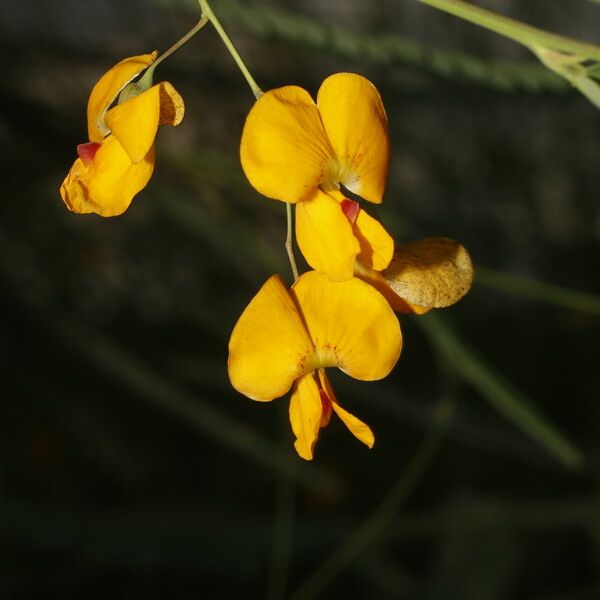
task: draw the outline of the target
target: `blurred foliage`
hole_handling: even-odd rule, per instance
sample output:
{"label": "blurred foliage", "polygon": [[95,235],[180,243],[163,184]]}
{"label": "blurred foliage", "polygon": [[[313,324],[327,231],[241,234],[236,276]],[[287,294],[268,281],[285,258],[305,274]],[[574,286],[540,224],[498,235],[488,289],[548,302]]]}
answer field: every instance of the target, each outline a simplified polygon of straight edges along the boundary
{"label": "blurred foliage", "polygon": [[[369,453],[333,424],[321,438],[314,463],[300,462],[292,452],[286,402],[255,404],[231,391],[226,375],[227,337],[244,305],[272,271],[290,278],[284,250],[284,206],[258,197],[244,179],[236,157],[240,131],[252,98],[214,33],[207,29],[163,66],[160,76],[173,82],[186,97],[187,115],[180,129],[160,132],[156,176],[124,217],[106,220],[69,214],[62,205],[57,190],[85,133],[85,102],[95,79],[122,56],[168,46],[193,24],[193,14],[168,3],[63,0],[44,3],[4,3],[0,9],[0,44],[7,58],[0,86],[0,144],[2,151],[0,242],[0,350],[4,388],[0,426],[0,590],[2,598],[209,597],[287,597],[296,590],[328,597],[503,599],[596,598],[600,593],[600,546],[598,406],[600,340],[597,257],[600,222],[597,168],[599,113],[557,77],[490,34],[410,2],[214,2],[264,88],[295,82],[314,92],[325,75],[338,70],[361,71],[380,87],[390,122],[393,150],[389,190],[379,215],[399,241],[446,234],[469,248],[479,272],[473,291],[456,307],[427,317],[402,317],[405,346],[394,375],[378,384],[363,384],[335,374],[333,384],[346,405],[374,428],[378,443]],[[505,10],[558,31],[563,25],[561,9],[536,0],[514,0]],[[593,35],[599,7],[582,1],[574,9],[583,37]]]}

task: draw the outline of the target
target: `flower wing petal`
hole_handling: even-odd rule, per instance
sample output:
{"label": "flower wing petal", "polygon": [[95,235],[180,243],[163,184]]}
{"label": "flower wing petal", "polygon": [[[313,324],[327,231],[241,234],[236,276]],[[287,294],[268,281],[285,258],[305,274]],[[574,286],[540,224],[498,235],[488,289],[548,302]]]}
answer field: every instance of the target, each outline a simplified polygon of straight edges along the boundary
{"label": "flower wing petal", "polygon": [[323,408],[319,390],[312,373],[309,373],[300,378],[295,384],[290,401],[289,412],[292,429],[296,439],[294,445],[299,456],[307,460],[312,460],[314,444],[317,440],[322,418]]}
{"label": "flower wing petal", "polygon": [[109,132],[104,119],[106,111],[126,84],[133,79],[156,60],[158,52],[130,57],[121,61],[101,77],[94,87],[89,97],[87,109],[88,134],[90,141],[100,142]]}
{"label": "flower wing petal", "polygon": [[332,404],[332,408],[348,429],[355,437],[370,448],[373,447],[375,440],[374,435],[370,427],[359,419],[344,409],[338,404],[334,402]]}
{"label": "flower wing petal", "polygon": [[312,368],[336,366],[354,378],[367,381],[383,378],[390,372],[400,355],[402,340],[399,323],[386,299],[367,283],[355,278],[341,282],[331,282],[327,276],[313,271],[303,274],[290,290],[295,296],[311,338],[315,346],[315,363]]}
{"label": "flower wing petal", "polygon": [[370,427],[353,415],[340,407],[332,387],[327,376],[323,370],[319,370],[319,377],[321,385],[329,397],[333,409],[352,434],[359,440],[372,449],[375,440],[374,435]]}
{"label": "flower wing petal", "polygon": [[306,372],[307,357],[314,349],[294,302],[279,276],[275,275],[268,279],[243,312],[233,330],[229,344],[229,356],[228,365],[229,377],[234,388],[251,399],[262,401],[268,401],[281,396],[289,390],[294,380]]}
{"label": "flower wing petal", "polygon": [[392,259],[394,251],[394,240],[385,229],[380,222],[368,214],[365,210],[361,209],[358,214],[353,226],[353,231],[360,244],[360,252],[357,259],[367,266],[377,271],[381,271],[387,267]]}
{"label": "flower wing petal", "polygon": [[305,200],[296,204],[296,236],[298,245],[308,264],[317,271],[327,273],[330,278],[335,281],[342,281],[352,277],[355,259],[360,249],[359,243],[353,234],[352,227],[342,210],[338,202],[326,194],[317,190],[310,199]]}
{"label": "flower wing petal", "polygon": [[324,181],[328,167],[334,160],[334,153],[327,138],[316,105],[306,90],[296,86],[287,86],[267,92],[257,100],[247,116],[242,135],[240,149],[241,164],[248,179],[254,188],[267,197],[292,203],[297,202],[305,198]]}
{"label": "flower wing petal", "polygon": [[154,170],[155,158],[154,145],[149,149],[143,160],[136,164],[132,164],[129,157],[115,137],[109,136],[95,155],[91,171],[91,176],[88,188],[90,199],[99,209],[95,211],[102,216],[114,216],[119,215],[126,211],[135,195],[146,186]]}
{"label": "flower wing petal", "polygon": [[317,103],[327,134],[338,159],[340,168],[340,182],[347,188],[370,202],[381,203],[388,176],[390,151],[387,118],[379,93],[373,84],[360,75],[349,73],[339,73],[326,78],[318,91]]}
{"label": "flower wing petal", "polygon": [[132,163],[137,164],[142,160],[154,142],[159,123],[160,97],[160,86],[155,85],[142,93],[112,108],[105,116],[106,123],[114,136],[119,142],[129,157]]}
{"label": "flower wing petal", "polygon": [[107,217],[122,214],[129,206],[134,196],[146,185],[152,174],[154,166],[154,147],[151,147],[144,159],[136,165],[132,164],[128,156],[114,136],[109,136],[97,151],[92,162],[87,166],[78,158],[61,186],[61,196],[70,210],[81,214],[94,213]]}
{"label": "flower wing petal", "polygon": [[440,308],[452,305],[465,295],[471,287],[473,276],[473,266],[469,255],[465,248],[457,242],[447,238],[437,237],[399,245],[389,266],[383,273],[388,286],[401,299],[407,302],[414,312],[421,313],[431,308]]}

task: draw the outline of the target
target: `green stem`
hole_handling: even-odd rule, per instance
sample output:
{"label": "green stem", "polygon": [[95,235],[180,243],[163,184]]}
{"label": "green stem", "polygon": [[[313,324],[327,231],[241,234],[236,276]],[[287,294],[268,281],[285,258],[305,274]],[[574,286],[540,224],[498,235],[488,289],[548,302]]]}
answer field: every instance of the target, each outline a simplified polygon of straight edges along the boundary
{"label": "green stem", "polygon": [[551,33],[509,18],[461,0],[416,0],[420,2],[441,10],[505,36],[527,46],[538,45],[558,51],[584,56],[591,59],[600,60],[600,47],[559,35]]}
{"label": "green stem", "polygon": [[251,89],[256,99],[260,98],[264,94],[259,87],[227,34],[212,10],[207,0],[199,0],[202,15],[211,21],[226,47],[235,61]]}
{"label": "green stem", "polygon": [[299,276],[293,248],[293,229],[292,206],[290,203],[286,203],[287,227],[287,232],[285,246],[292,271],[294,278],[295,282]]}
{"label": "green stem", "polygon": [[171,55],[184,45],[204,27],[209,20],[206,16],[202,15],[197,24],[186,34],[182,38],[163,53],[159,55],[155,62],[148,68],[144,77],[150,73],[149,77],[151,77],[154,70],[160,63]]}

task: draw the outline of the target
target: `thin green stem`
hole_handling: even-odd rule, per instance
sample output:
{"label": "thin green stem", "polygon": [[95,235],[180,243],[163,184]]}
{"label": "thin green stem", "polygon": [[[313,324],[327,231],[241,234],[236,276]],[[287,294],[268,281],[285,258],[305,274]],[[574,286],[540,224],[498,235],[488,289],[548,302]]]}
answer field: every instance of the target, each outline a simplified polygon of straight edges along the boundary
{"label": "thin green stem", "polygon": [[355,559],[385,533],[396,516],[399,510],[421,481],[435,457],[450,423],[454,408],[453,403],[442,399],[437,406],[426,436],[420,444],[406,469],[392,486],[376,508],[336,551],[332,553],[297,589],[291,596],[291,600],[304,600],[319,597],[324,588]]}
{"label": "thin green stem", "polygon": [[422,3],[446,12],[507,37],[527,46],[538,45],[558,51],[568,53],[580,55],[592,59],[600,60],[600,47],[563,36],[545,31],[498,14],[491,11],[471,4],[462,0],[416,0]]}
{"label": "thin green stem", "polygon": [[209,21],[208,17],[202,15],[197,24],[186,34],[182,38],[163,53],[159,55],[156,61],[148,68],[147,73],[152,73],[154,70],[160,63],[171,55],[184,45],[202,29]]}
{"label": "thin green stem", "polygon": [[290,203],[286,203],[287,227],[287,232],[285,246],[292,271],[294,278],[295,282],[299,276],[296,262],[293,247],[293,227],[292,206]]}
{"label": "thin green stem", "polygon": [[226,47],[235,61],[251,89],[256,99],[260,98],[263,94],[262,90],[258,86],[237,50],[212,10],[207,0],[199,0],[199,2],[203,17],[207,17],[212,23]]}
{"label": "thin green stem", "polygon": [[544,448],[566,467],[573,470],[582,468],[584,458],[580,451],[576,448],[535,408],[530,400],[506,381],[483,362],[476,353],[469,349],[446,323],[444,319],[432,312],[419,318],[417,324],[423,329],[443,360],[454,372],[480,392],[501,414]]}

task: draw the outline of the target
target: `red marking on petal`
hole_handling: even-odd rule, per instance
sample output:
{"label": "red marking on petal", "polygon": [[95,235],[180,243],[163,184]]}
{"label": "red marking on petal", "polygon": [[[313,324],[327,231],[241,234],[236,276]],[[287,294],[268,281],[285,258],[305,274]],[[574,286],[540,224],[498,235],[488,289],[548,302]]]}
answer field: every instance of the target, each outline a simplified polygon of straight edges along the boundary
{"label": "red marking on petal", "polygon": [[351,200],[345,197],[340,203],[341,208],[344,213],[352,225],[357,218],[360,207],[358,202]]}
{"label": "red marking on petal", "polygon": [[100,148],[101,144],[96,142],[90,142],[83,144],[79,144],[77,147],[77,152],[83,163],[88,166],[93,162],[95,155],[99,148]]}
{"label": "red marking on petal", "polygon": [[320,397],[323,409],[321,420],[321,427],[326,426],[329,422],[332,412],[332,402],[328,395],[323,389],[319,389]]}

